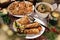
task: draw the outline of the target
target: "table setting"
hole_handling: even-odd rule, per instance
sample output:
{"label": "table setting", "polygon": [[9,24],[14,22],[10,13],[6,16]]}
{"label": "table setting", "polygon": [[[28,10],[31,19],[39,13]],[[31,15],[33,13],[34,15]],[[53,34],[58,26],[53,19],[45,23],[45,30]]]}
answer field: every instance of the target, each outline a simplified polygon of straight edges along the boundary
{"label": "table setting", "polygon": [[40,0],[42,1],[36,0],[37,1],[33,0],[34,1],[30,0],[31,1],[25,0],[4,0],[6,1],[1,0],[0,3],[0,33],[1,37],[0,35],[0,40],[60,40],[60,1],[58,1],[54,0],[56,1],[52,0],[53,1],[50,0],[51,2],[48,1],[48,2],[45,0]]}

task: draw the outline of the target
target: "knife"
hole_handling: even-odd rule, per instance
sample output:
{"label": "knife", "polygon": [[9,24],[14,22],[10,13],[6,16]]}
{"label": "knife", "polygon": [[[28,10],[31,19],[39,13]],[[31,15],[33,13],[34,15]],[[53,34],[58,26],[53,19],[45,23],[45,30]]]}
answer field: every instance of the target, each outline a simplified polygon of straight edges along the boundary
{"label": "knife", "polygon": [[[35,17],[29,16],[30,20],[34,22],[38,20],[40,21],[37,22],[41,21],[40,22],[42,21],[40,20],[39,19]],[[42,24],[45,22],[43,22],[41,23],[39,24],[49,30],[49,28],[45,25]]]}

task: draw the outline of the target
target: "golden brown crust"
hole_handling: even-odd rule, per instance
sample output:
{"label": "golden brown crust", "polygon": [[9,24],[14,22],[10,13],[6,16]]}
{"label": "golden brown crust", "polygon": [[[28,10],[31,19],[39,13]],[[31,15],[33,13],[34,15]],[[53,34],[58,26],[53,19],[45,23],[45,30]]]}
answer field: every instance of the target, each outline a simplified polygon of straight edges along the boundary
{"label": "golden brown crust", "polygon": [[10,5],[9,5],[7,9],[13,14],[16,15],[26,15],[32,12],[33,6],[32,8],[32,3],[28,3],[16,1],[17,2],[14,2]]}
{"label": "golden brown crust", "polygon": [[21,25],[25,25],[30,23],[28,16],[24,16],[26,17],[20,18],[20,21],[18,21]]}
{"label": "golden brown crust", "polygon": [[39,23],[37,22],[34,23],[26,25],[25,29],[26,28],[35,28],[39,26]]}
{"label": "golden brown crust", "polygon": [[24,32],[26,34],[38,34],[39,32],[40,31],[36,28],[32,29],[25,29]]}

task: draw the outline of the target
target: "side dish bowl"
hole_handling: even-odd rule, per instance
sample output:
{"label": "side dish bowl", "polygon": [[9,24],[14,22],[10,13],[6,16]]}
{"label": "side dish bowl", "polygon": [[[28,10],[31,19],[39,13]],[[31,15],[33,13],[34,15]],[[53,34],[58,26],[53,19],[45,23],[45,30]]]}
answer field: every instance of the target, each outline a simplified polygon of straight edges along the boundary
{"label": "side dish bowl", "polygon": [[[48,3],[45,3],[45,2],[40,2],[40,3],[38,3],[35,5],[35,11],[37,13],[38,16],[42,18],[46,18],[50,12],[53,11],[53,8],[52,5]],[[50,10],[48,10],[50,8]],[[40,12],[38,10],[40,10]],[[39,6],[39,8],[38,7]],[[46,6],[48,6],[46,7]],[[37,9],[39,9],[37,10]]]}

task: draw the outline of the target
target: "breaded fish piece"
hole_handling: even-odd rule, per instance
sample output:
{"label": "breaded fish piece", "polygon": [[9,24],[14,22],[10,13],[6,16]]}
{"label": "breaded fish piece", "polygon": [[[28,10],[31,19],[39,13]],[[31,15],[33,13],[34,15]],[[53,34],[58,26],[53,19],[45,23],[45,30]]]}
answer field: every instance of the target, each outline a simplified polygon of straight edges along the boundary
{"label": "breaded fish piece", "polygon": [[26,34],[38,34],[39,32],[40,31],[36,28],[32,29],[25,29],[24,32]]}
{"label": "breaded fish piece", "polygon": [[17,22],[21,24],[21,25],[25,25],[30,23],[28,16],[24,16],[26,17],[20,18],[20,21]]}
{"label": "breaded fish piece", "polygon": [[39,23],[38,22],[34,22],[36,23],[29,24],[24,27],[26,28],[35,28],[39,26]]}

